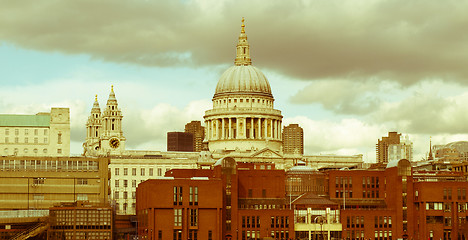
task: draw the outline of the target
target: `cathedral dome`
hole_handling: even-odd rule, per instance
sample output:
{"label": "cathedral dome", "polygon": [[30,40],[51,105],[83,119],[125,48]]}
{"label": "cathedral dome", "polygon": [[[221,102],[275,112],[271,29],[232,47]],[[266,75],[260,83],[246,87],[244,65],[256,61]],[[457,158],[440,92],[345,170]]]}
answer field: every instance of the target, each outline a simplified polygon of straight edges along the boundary
{"label": "cathedral dome", "polygon": [[231,67],[224,72],[218,82],[214,96],[215,97],[232,94],[255,94],[273,98],[272,97],[271,89],[268,81],[262,72],[255,67],[251,65],[252,63],[250,55],[250,48],[245,31],[244,19],[242,19],[241,34],[240,33],[236,49],[235,66]]}
{"label": "cathedral dome", "polygon": [[226,94],[259,94],[268,96],[272,97],[271,89],[269,83],[267,79],[261,71],[257,68],[251,65],[237,65],[231,67],[224,72],[218,82],[215,93],[215,97]]}

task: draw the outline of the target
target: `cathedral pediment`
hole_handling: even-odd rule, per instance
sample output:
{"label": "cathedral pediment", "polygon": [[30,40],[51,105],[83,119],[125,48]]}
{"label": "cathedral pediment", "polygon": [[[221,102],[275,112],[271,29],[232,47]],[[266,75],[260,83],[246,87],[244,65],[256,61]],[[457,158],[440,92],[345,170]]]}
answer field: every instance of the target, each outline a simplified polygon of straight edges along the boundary
{"label": "cathedral pediment", "polygon": [[250,155],[252,156],[249,157],[262,158],[283,158],[283,155],[270,149],[267,147],[265,148],[260,150]]}

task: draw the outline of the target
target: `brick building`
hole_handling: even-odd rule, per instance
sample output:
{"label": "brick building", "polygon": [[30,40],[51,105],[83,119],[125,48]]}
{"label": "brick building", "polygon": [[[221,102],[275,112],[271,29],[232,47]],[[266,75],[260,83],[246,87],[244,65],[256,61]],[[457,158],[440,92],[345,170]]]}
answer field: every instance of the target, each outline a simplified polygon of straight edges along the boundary
{"label": "brick building", "polygon": [[330,200],[339,203],[341,207],[341,220],[343,227],[342,237],[348,239],[395,239],[399,238],[406,239],[465,239],[462,230],[466,221],[466,191],[468,184],[461,173],[443,171],[439,172],[433,171],[413,171],[409,160],[401,160],[388,163],[386,169],[374,170],[350,170],[328,171],[329,179]]}
{"label": "brick building", "polygon": [[267,169],[263,164],[254,164],[236,163],[234,159],[227,157],[218,161],[212,169],[180,169],[168,171],[165,178],[146,181],[140,184],[137,190],[137,214],[139,221],[138,231],[139,235],[152,239],[259,239],[270,237],[281,239],[294,239],[293,211],[288,207],[285,192],[285,174],[283,170]]}

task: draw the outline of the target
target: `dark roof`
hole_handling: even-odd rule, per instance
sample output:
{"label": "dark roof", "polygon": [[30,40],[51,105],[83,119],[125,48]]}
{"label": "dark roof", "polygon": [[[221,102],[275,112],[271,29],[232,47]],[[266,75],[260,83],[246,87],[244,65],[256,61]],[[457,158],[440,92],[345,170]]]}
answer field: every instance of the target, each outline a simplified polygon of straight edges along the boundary
{"label": "dark roof", "polygon": [[296,205],[322,205],[320,206],[326,205],[330,205],[337,206],[338,204],[330,200],[319,196],[313,193],[306,193],[294,201],[292,203]]}

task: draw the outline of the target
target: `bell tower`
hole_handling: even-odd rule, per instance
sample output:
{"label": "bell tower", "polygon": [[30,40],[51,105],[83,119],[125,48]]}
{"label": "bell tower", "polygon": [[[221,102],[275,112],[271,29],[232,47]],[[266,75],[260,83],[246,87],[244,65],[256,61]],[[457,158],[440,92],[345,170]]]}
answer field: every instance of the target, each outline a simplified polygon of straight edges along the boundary
{"label": "bell tower", "polygon": [[118,106],[117,100],[112,86],[106,106],[101,113],[98,101],[96,96],[90,115],[86,124],[87,133],[85,142],[83,143],[84,153],[85,156],[95,156],[118,155],[122,155],[125,151],[125,143],[126,139],[123,134],[122,127],[122,113]]}
{"label": "bell tower", "polygon": [[91,114],[88,118],[86,125],[86,129],[87,131],[85,143],[83,144],[85,155],[97,155],[98,151],[100,151],[100,139],[102,130],[101,117],[101,111],[96,94],[95,99],[93,106],[91,110]]}
{"label": "bell tower", "polygon": [[125,150],[125,142],[126,138],[123,136],[122,125],[122,113],[118,106],[117,100],[114,93],[113,86],[111,86],[111,91],[108,98],[106,106],[103,111],[101,119],[102,124],[101,137],[100,141],[101,145],[101,154],[106,155],[118,155],[122,154]]}

